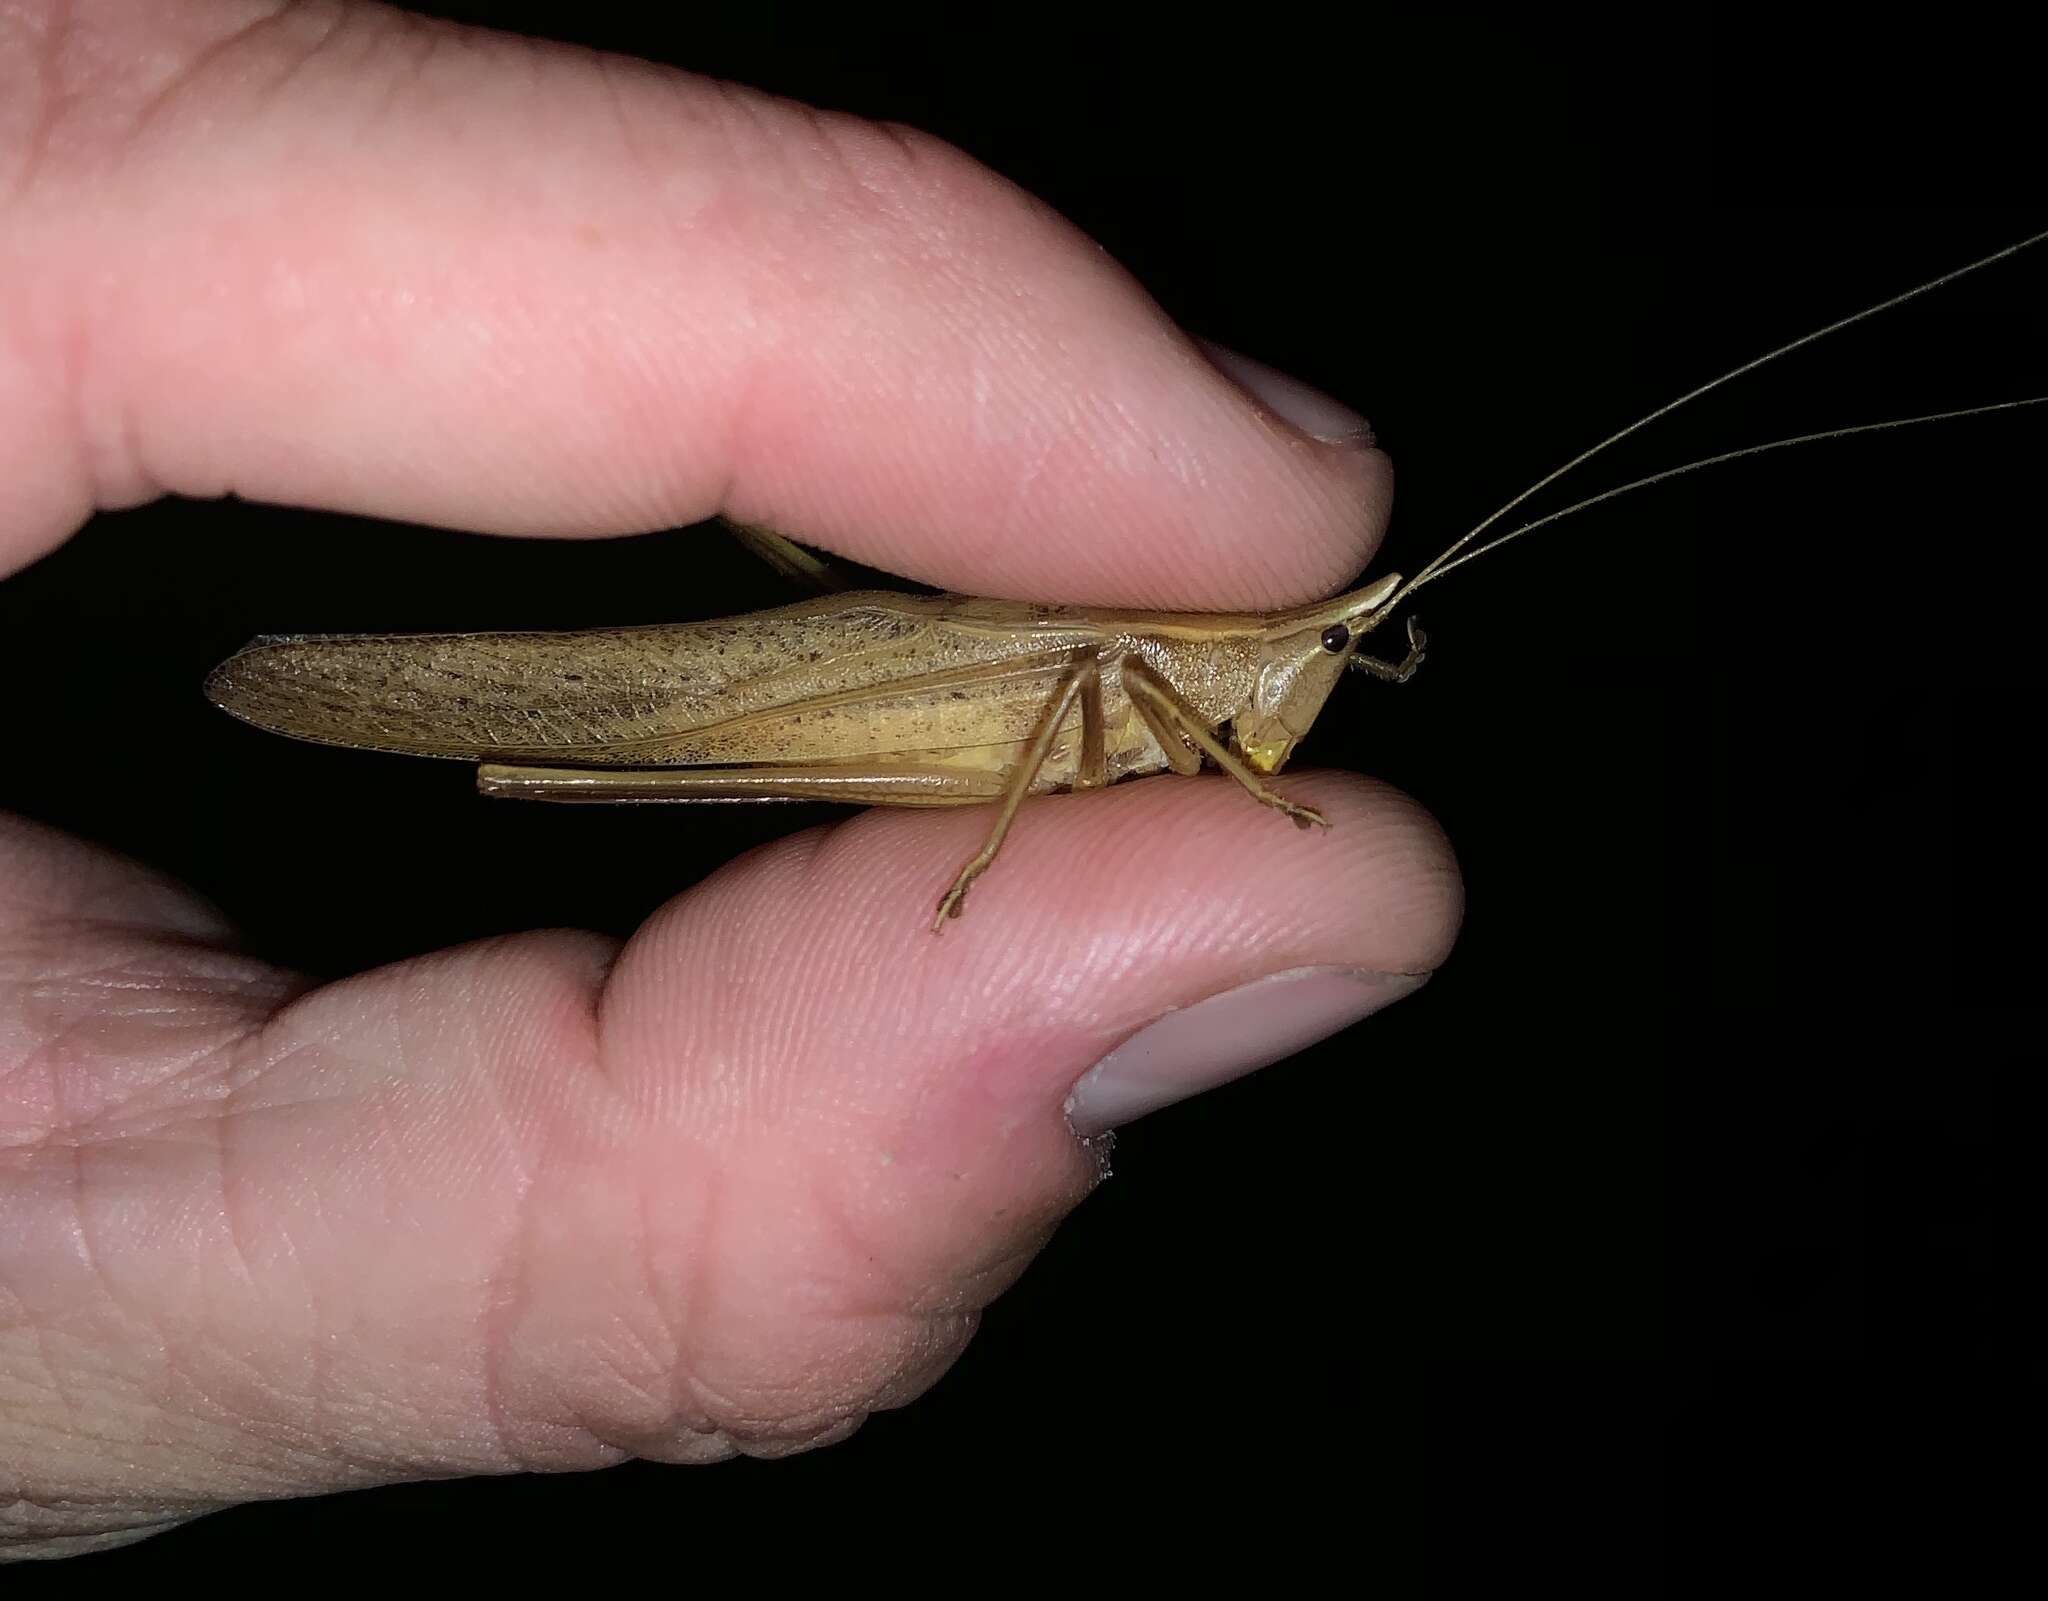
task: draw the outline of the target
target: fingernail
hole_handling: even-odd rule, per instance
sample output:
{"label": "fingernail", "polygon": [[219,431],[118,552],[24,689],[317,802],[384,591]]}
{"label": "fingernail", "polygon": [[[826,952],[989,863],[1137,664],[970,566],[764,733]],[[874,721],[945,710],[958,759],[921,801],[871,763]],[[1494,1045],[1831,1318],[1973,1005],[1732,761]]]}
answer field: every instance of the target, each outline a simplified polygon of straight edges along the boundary
{"label": "fingernail", "polygon": [[1363,448],[1374,444],[1374,434],[1367,420],[1321,392],[1281,372],[1227,348],[1203,340],[1203,349],[1219,370],[1250,394],[1255,401],[1288,423],[1322,443]]}
{"label": "fingernail", "polygon": [[1421,987],[1428,975],[1393,974],[1338,967],[1308,967],[1271,975],[1166,1014],[1125,1040],[1084,1075],[1067,1103],[1067,1117],[1078,1134],[1091,1136],[1243,1076],[1297,1052]]}

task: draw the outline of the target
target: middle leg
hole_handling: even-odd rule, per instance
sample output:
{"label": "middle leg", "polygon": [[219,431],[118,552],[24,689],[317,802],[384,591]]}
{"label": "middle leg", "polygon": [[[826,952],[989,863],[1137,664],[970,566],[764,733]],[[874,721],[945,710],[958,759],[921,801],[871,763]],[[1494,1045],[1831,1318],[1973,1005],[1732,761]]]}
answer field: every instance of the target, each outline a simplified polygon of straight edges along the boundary
{"label": "middle leg", "polygon": [[1132,657],[1123,664],[1123,682],[1126,692],[1159,736],[1178,735],[1193,743],[1261,803],[1290,816],[1300,828],[1329,825],[1321,813],[1288,800],[1267,786],[1262,777],[1231,751],[1200,716],[1142,660]]}
{"label": "middle leg", "polygon": [[948,917],[959,917],[969,885],[992,864],[1024,799],[1028,795],[1063,725],[1078,699],[1082,711],[1083,745],[1076,788],[1100,786],[1105,777],[1104,727],[1099,654],[1092,649],[1061,679],[1038,731],[1010,774],[995,823],[981,850],[964,866],[939,902],[932,927],[937,934]]}

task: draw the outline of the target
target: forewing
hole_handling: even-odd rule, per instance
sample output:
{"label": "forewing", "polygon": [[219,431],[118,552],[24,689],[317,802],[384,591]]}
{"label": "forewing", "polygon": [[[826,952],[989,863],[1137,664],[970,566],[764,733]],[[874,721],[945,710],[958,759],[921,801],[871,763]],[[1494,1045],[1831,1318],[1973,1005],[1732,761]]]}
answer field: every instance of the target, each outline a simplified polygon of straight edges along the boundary
{"label": "forewing", "polygon": [[914,732],[915,703],[932,692],[904,686],[934,680],[951,711],[927,729],[936,743],[967,744],[1003,734],[951,737],[971,721],[951,690],[993,686],[1000,704],[1029,702],[1047,654],[1093,637],[1085,627],[1003,629],[956,615],[945,599],[868,592],[828,597],[771,612],[701,623],[565,633],[315,636],[260,639],[215,670],[206,692],[222,708],[266,730],[321,743],[454,759],[646,766],[724,761],[798,760],[908,748],[890,741]]}

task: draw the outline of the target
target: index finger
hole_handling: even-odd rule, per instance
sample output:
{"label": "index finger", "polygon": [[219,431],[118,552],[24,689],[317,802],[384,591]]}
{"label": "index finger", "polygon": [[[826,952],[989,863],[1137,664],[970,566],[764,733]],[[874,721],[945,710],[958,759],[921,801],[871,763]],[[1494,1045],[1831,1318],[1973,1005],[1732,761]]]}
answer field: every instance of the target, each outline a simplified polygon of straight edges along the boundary
{"label": "index finger", "polygon": [[0,51],[0,103],[29,108],[0,129],[23,172],[0,243],[0,303],[19,309],[1,358],[0,511],[0,570],[33,558],[92,511],[169,492],[256,498],[499,533],[567,536],[661,529],[724,512],[949,589],[1050,600],[1208,609],[1276,606],[1328,594],[1363,567],[1385,522],[1391,471],[1357,418],[1275,374],[1206,356],[1096,246],[1031,198],[936,140],[629,62],[364,10],[155,4],[133,9],[112,41],[102,7],[48,51]]}

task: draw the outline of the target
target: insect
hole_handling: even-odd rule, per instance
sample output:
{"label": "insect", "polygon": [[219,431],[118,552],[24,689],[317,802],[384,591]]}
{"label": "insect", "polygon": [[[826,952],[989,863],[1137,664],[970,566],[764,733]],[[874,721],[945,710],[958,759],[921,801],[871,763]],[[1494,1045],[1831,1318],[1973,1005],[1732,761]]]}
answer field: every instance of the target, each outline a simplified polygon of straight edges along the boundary
{"label": "insect", "polygon": [[[482,794],[562,802],[745,802],[815,800],[888,806],[993,806],[990,834],[938,899],[932,929],[959,915],[971,884],[991,866],[1028,795],[1099,788],[1125,779],[1216,766],[1256,800],[1307,828],[1326,821],[1271,786],[1347,671],[1404,683],[1424,661],[1426,637],[1410,615],[1403,654],[1387,660],[1360,647],[1423,586],[1517,537],[1604,500],[1718,463],[1819,440],[2038,404],[2047,396],[1830,429],[1725,452],[1638,479],[1495,533],[1531,497],[1612,445],[1701,395],[1799,348],[2040,242],[2044,233],[2016,243],[1776,348],[1689,391],[1568,460],[1459,538],[1408,580],[1391,573],[1323,602],[1265,614],[1135,612],[881,591],[834,591],[776,610],[698,623],[570,632],[261,637],[219,666],[205,686],[215,704],[258,727],[318,743],[475,762]],[[741,527],[734,532],[785,574],[831,590],[831,569],[776,532]]]}

